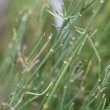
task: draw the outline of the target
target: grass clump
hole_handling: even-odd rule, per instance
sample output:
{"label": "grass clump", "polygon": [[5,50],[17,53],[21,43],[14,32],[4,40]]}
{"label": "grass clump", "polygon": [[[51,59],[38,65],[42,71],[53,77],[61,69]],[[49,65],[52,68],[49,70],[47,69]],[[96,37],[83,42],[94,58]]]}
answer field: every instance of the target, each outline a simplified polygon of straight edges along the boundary
{"label": "grass clump", "polygon": [[[108,32],[110,25],[110,23],[104,21],[104,23],[100,24],[100,21],[97,20],[99,16],[103,15],[103,11],[109,1],[96,0],[76,0],[64,1],[64,4],[62,6],[62,13],[59,13],[56,8],[56,12],[53,12],[52,9],[47,2],[44,3],[39,15],[39,21],[40,25],[38,25],[37,38],[34,42],[34,44],[31,40],[31,33],[28,42],[29,44],[33,43],[30,50],[25,51],[23,49],[25,41],[25,37],[28,29],[35,14],[36,9],[38,9],[40,2],[39,0],[33,0],[31,8],[26,11],[21,18],[18,28],[13,28],[13,36],[10,48],[6,58],[0,67],[0,82],[3,87],[3,99],[2,103],[1,110],[109,110],[110,108],[109,98],[110,98],[109,92],[110,76],[110,66],[105,63],[107,60],[103,58],[102,49],[99,47],[102,46],[104,36],[108,36]],[[59,28],[56,24],[52,25],[52,28],[48,28],[50,24],[49,19],[51,22],[54,16],[55,21],[61,19],[62,24]],[[107,52],[105,55],[108,55],[108,49],[110,48],[105,47]],[[109,21],[108,17],[103,19]],[[109,39],[108,37],[104,40]],[[96,25],[96,21],[98,22]]]}

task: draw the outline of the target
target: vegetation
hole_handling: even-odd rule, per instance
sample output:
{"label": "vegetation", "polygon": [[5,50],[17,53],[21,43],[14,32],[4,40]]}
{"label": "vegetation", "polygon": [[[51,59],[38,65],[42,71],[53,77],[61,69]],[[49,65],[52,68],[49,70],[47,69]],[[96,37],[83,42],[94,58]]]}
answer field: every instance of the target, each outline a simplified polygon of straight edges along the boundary
{"label": "vegetation", "polygon": [[[12,39],[9,44],[9,47],[4,54],[6,55],[1,57],[2,61],[0,65],[0,84],[2,89],[0,91],[3,91],[1,100],[2,100],[1,110],[110,110],[110,60],[109,62],[110,56],[109,48],[110,46],[109,40],[110,18],[109,8],[110,0],[65,0],[62,6],[63,14],[57,11],[54,13],[51,6],[50,6],[49,2],[40,0],[18,0],[20,1],[11,2],[12,7],[9,7],[12,15],[10,21],[13,26],[13,35]],[[54,18],[63,21],[62,25],[58,28],[54,22]],[[16,7],[16,10],[12,11],[13,6]],[[15,18],[18,21],[14,21]]]}

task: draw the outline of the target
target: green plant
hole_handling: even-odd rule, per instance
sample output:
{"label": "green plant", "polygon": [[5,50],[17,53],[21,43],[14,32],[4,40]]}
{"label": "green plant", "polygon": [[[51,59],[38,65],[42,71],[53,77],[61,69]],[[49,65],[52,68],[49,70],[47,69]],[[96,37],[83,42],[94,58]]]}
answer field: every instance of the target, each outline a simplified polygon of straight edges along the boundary
{"label": "green plant", "polygon": [[[108,30],[110,26],[110,23],[106,23],[100,27],[105,31],[100,32],[101,28],[98,32],[94,25],[98,15],[103,11],[104,5],[108,3],[108,1],[103,2],[102,0],[94,1],[96,0],[74,0],[74,3],[71,1],[70,5],[65,6],[65,5],[62,6],[63,10],[63,16],[59,12],[53,13],[50,9],[48,5],[43,6],[45,7],[41,12],[40,31],[34,44],[31,50],[25,54],[22,53],[24,52],[22,49],[23,45],[23,41],[26,31],[26,30],[29,25],[29,21],[34,13],[35,9],[39,4],[39,0],[33,0],[32,8],[29,8],[24,14],[22,18],[21,17],[21,22],[18,29],[13,28],[13,36],[12,45],[10,49],[10,52],[5,60],[1,66],[1,83],[6,80],[3,86],[4,88],[4,100],[2,104],[2,110],[28,110],[32,109],[37,110],[94,110],[110,110],[109,97],[110,99],[109,92],[110,66],[105,66],[102,61],[102,59],[96,46],[94,42],[95,39],[97,40],[101,35],[101,39],[106,35]],[[42,33],[43,29],[42,27],[49,27],[44,22],[49,14],[55,17],[63,19],[62,26],[55,31],[51,30],[52,31],[49,36],[47,33]],[[84,24],[81,22],[86,19]],[[92,14],[92,10],[95,9],[95,10]],[[44,12],[46,17],[43,16]],[[88,13],[91,13],[88,17]],[[55,26],[54,30],[57,28]],[[98,40],[101,42],[103,40]]]}

